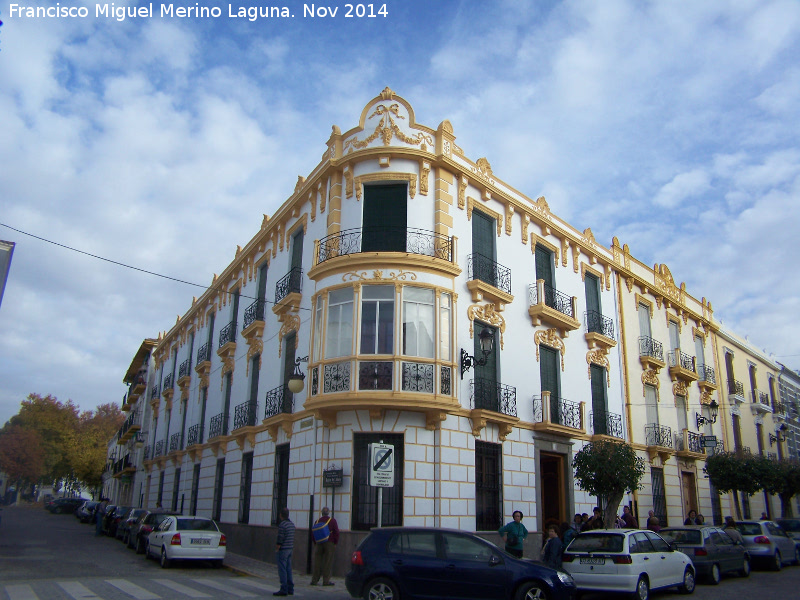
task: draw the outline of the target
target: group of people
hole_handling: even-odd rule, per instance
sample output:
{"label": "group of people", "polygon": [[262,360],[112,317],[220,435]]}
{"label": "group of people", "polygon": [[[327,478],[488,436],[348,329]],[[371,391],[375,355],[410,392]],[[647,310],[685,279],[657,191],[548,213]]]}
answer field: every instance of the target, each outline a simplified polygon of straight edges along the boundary
{"label": "group of people", "polygon": [[[314,545],[314,564],[311,585],[317,586],[321,577],[323,586],[334,586],[331,578],[335,548],[339,540],[339,528],[328,507],[324,507],[321,511],[321,515],[312,529],[312,541]],[[280,519],[276,542],[276,559],[281,588],[272,596],[285,596],[294,594],[294,583],[292,573],[292,560],[295,532],[295,524],[291,521],[288,507],[280,510]]]}

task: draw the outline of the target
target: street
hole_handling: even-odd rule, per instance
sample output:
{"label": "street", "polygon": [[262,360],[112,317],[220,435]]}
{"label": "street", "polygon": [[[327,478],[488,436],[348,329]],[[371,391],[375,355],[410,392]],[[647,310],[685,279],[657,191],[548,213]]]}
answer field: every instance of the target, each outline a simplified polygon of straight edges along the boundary
{"label": "street", "polygon": [[[205,563],[180,563],[166,570],[127,549],[120,541],[105,537],[94,537],[94,526],[80,524],[72,515],[53,515],[37,506],[4,507],[0,524],[0,600],[185,600],[189,598],[211,598],[225,600],[244,598],[266,598],[278,589],[277,573],[272,565],[264,565],[262,577],[242,575],[229,569],[215,570]],[[693,596],[696,600],[728,600],[732,597],[792,598],[800,587],[800,567],[786,567],[780,572],[754,571],[749,578],[725,577],[718,586],[699,584]],[[345,600],[349,597],[340,578],[334,588],[310,588],[307,575],[295,571],[295,597],[328,600]],[[653,594],[652,598],[668,600],[684,597],[675,590]],[[584,595],[584,600],[611,600],[623,597],[607,594]]]}

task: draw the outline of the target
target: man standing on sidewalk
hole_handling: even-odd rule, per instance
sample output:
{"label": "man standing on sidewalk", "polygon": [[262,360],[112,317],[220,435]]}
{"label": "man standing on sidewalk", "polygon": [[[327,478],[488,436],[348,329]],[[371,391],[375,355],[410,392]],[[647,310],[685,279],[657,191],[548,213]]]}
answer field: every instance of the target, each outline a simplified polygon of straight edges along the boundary
{"label": "man standing on sidewalk", "polygon": [[108,503],[108,498],[101,498],[100,503],[95,507],[94,516],[96,528],[95,536],[99,536],[102,534],[103,520],[105,516],[106,512],[106,507]]}
{"label": "man standing on sidewalk", "polygon": [[295,533],[295,525],[289,518],[289,512],[288,508],[282,508],[280,512],[280,522],[278,526],[278,533],[276,543],[276,552],[277,564],[280,581],[280,590],[273,593],[273,596],[285,596],[294,594],[294,586],[292,572],[292,561],[293,545]]}
{"label": "man standing on sidewalk", "polygon": [[[331,581],[332,568],[336,545],[339,539],[339,529],[336,520],[330,516],[330,510],[327,506],[321,509],[321,516],[316,523],[317,525],[321,524],[327,526],[327,535],[326,539],[317,540],[316,526],[314,534],[313,541],[315,545],[314,568],[311,583],[312,586],[317,586],[321,575],[322,577],[324,586],[331,586],[335,584]],[[320,531],[324,531],[324,526]]]}

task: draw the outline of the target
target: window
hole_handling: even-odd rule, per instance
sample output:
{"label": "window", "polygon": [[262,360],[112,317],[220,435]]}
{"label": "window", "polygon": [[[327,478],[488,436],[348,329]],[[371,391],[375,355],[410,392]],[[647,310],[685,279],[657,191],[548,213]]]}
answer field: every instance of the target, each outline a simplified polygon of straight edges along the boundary
{"label": "window", "polygon": [[[550,288],[551,290],[555,288],[554,269],[554,254],[550,249],[545,247],[538,243],[535,247],[535,259],[536,279],[544,281],[546,287]],[[552,297],[552,293],[545,292],[546,300]]]}
{"label": "window", "polygon": [[657,395],[657,389],[651,385],[647,384],[644,386],[645,390],[646,424],[659,424],[659,421]]}
{"label": "window", "polygon": [[436,537],[436,532],[419,532],[404,532],[393,535],[389,541],[387,549],[390,554],[399,554],[409,556],[437,558]]}
{"label": "window", "polygon": [[472,262],[472,279],[482,281],[493,286],[497,286],[496,251],[496,223],[495,219],[478,211],[472,211]]}
{"label": "window", "polygon": [[631,535],[629,542],[631,554],[642,553],[648,553],[655,552],[651,542],[644,533],[635,533]]}
{"label": "window", "polygon": [[211,354],[210,349],[213,348],[213,342],[215,319],[215,313],[211,313],[209,316],[208,337],[207,343],[209,351],[207,360],[211,361]]}
{"label": "window", "polygon": [[497,530],[501,525],[502,487],[502,446],[498,444],[476,441],[475,446],[476,509],[476,531],[486,531]]}
{"label": "window", "polygon": [[655,549],[656,552],[670,552],[670,546],[660,537],[654,533],[649,531],[645,531],[644,533],[650,541]]}
{"label": "window", "polygon": [[370,185],[364,187],[363,227],[362,232],[362,252],[391,251],[406,252],[407,206],[407,184],[392,184],[390,185]]}
{"label": "window", "polygon": [[446,361],[451,359],[452,331],[451,319],[452,301],[451,294],[444,293],[440,295],[440,320],[438,329],[439,341],[439,358]]}
{"label": "window", "polygon": [[224,403],[222,429],[222,435],[228,435],[228,429],[229,419],[232,390],[232,372],[225,373],[224,386]]}
{"label": "window", "polygon": [[313,336],[314,334],[313,346],[312,361],[318,361],[322,359],[323,320],[324,316],[324,296],[321,295],[316,298],[316,307],[314,321],[314,325]]}
{"label": "window", "polygon": [[288,495],[288,486],[289,456],[290,446],[288,443],[276,446],[275,451],[275,461],[273,483],[273,493],[271,523],[276,526],[279,522],[279,518],[280,510],[287,507]]}
{"label": "window", "polygon": [[[670,350],[680,350],[680,340],[678,323],[674,321],[670,320],[668,322],[668,326],[670,345]],[[676,364],[680,364],[679,362]]]}
{"label": "window", "polygon": [[606,369],[591,363],[590,368],[592,403],[592,418],[594,434],[608,435],[607,405],[606,382]]}
{"label": "window", "polygon": [[181,451],[184,447],[185,435],[187,414],[188,412],[188,398],[181,401],[182,418],[182,422],[180,436],[179,448]]}
{"label": "window", "polygon": [[[268,263],[265,261],[259,268],[258,272],[257,291],[257,299],[263,301],[266,299],[266,287],[268,272]],[[263,320],[263,313],[261,317]]]}
{"label": "window", "polygon": [[409,356],[414,356],[434,358],[434,347],[435,325],[434,321],[435,309],[435,290],[406,286],[403,289],[403,328],[402,353]]}
{"label": "window", "polygon": [[349,287],[329,292],[328,311],[328,317],[326,335],[326,345],[325,354],[326,358],[333,358],[352,355],[353,349],[353,309],[354,299],[353,288]]}
{"label": "window", "polygon": [[199,430],[197,443],[201,445],[204,441],[204,431],[206,415],[207,404],[208,396],[208,386],[201,388],[201,415],[199,425]]}
{"label": "window", "polygon": [[193,467],[192,483],[190,503],[190,514],[194,516],[197,512],[197,508],[199,488],[200,470],[201,465],[196,463]]}
{"label": "window", "polygon": [[386,443],[394,446],[395,474],[394,486],[390,488],[383,488],[382,499],[382,526],[401,526],[403,519],[403,503],[404,441],[403,434],[367,433],[354,433],[354,440],[352,529],[365,531],[377,525],[377,488],[369,485],[369,470],[371,466],[368,448],[369,443]]}
{"label": "window", "polygon": [[395,286],[362,286],[362,304],[360,350],[360,354],[393,354],[394,293],[395,295]]}
{"label": "window", "polygon": [[449,532],[442,532],[442,539],[446,560],[452,560],[478,562],[486,564],[493,555],[491,548],[484,542],[474,538]]}
{"label": "window", "polygon": [[253,452],[243,454],[242,458],[240,488],[239,499],[238,518],[238,522],[242,524],[248,524],[249,520],[251,491],[253,460]]}
{"label": "window", "polygon": [[650,316],[650,308],[645,304],[639,302],[637,311],[640,330],[640,335],[643,337],[651,338]]}
{"label": "window", "polygon": [[177,512],[179,491],[181,474],[181,469],[176,467],[175,472],[172,501],[171,504],[171,509],[173,512]]}
{"label": "window", "polygon": [[695,342],[695,350],[697,366],[698,373],[701,375],[701,379],[704,379],[705,355],[704,357],[704,339],[700,336],[695,336],[694,340]]}
{"label": "window", "polygon": [[259,353],[251,358],[250,372],[251,376],[249,402],[252,404],[251,409],[248,414],[250,417],[247,424],[250,425],[255,425],[256,415],[256,406],[258,402],[259,369],[259,365],[261,360]]}
{"label": "window", "polygon": [[214,492],[212,510],[212,519],[218,522],[221,518],[221,513],[224,485],[225,458],[217,459],[215,475]]}
{"label": "window", "polygon": [[[540,348],[540,379],[542,392],[550,392],[550,419],[552,423],[561,424],[560,414],[559,416],[560,398],[559,363],[559,354],[557,350],[541,345]],[[545,420],[548,416],[543,414],[541,419]]]}
{"label": "window", "polygon": [[159,474],[158,495],[157,496],[157,506],[162,505],[165,472],[161,471]]}
{"label": "window", "polygon": [[651,467],[651,482],[652,490],[653,508],[655,515],[659,520],[659,524],[662,528],[667,526],[667,520],[666,499],[664,481],[664,473],[662,468],[657,468]]}
{"label": "window", "polygon": [[[678,431],[676,432],[682,437],[682,432],[684,429],[688,429],[687,408],[686,397],[678,395],[675,399],[677,414]],[[685,449],[689,451],[689,448]]]}

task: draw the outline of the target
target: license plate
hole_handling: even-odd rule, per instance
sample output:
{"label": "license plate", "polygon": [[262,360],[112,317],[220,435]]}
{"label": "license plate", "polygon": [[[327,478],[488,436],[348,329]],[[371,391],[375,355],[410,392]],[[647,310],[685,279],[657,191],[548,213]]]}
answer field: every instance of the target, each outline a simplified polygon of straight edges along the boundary
{"label": "license plate", "polygon": [[581,557],[579,563],[584,564],[602,565],[606,562],[604,557]]}
{"label": "license plate", "polygon": [[197,538],[193,538],[192,540],[191,538],[191,544],[194,545],[210,545],[210,539]]}

